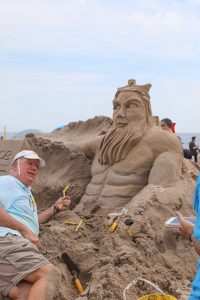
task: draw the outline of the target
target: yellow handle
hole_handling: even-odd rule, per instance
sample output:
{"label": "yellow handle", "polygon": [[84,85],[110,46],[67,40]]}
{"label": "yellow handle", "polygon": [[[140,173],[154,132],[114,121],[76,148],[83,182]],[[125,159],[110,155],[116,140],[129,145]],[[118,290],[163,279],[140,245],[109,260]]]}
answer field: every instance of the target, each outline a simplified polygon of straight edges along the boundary
{"label": "yellow handle", "polygon": [[117,222],[114,222],[110,228],[110,231],[111,233],[114,232],[118,224]]}
{"label": "yellow handle", "polygon": [[79,279],[77,278],[75,278],[75,283],[76,287],[80,294],[82,294],[84,290],[82,285]]}
{"label": "yellow handle", "polygon": [[74,225],[78,225],[78,223],[73,221],[64,221],[64,224]]}
{"label": "yellow handle", "polygon": [[131,236],[132,236],[132,228],[128,228],[127,231],[128,235]]}
{"label": "yellow handle", "polygon": [[69,186],[67,185],[63,190],[63,197],[67,196],[66,195],[67,189],[68,191]]}
{"label": "yellow handle", "polygon": [[77,227],[76,227],[75,231],[78,231],[79,227],[80,227],[83,221],[83,220],[82,218],[80,222],[79,222]]}

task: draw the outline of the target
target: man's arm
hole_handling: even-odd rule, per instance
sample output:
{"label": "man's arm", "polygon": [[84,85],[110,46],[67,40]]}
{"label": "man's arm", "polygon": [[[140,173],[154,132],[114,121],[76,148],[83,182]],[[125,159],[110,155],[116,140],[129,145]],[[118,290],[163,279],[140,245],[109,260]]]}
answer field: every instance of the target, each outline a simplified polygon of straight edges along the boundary
{"label": "man's arm", "polygon": [[21,233],[22,236],[27,239],[34,244],[39,248],[40,248],[40,243],[38,237],[29,229],[23,224],[8,214],[4,209],[0,208],[0,226],[7,227],[11,229],[15,230]]}
{"label": "man's arm", "polygon": [[38,218],[39,222],[39,224],[42,224],[50,220],[55,214],[56,212],[55,207],[54,205],[50,207],[43,212],[39,214]]}
{"label": "man's arm", "polygon": [[195,250],[198,255],[200,255],[200,242],[196,240],[193,234],[194,228],[194,224],[184,219],[184,218],[181,213],[177,212],[176,214],[180,222],[181,226],[182,233],[190,237],[190,239],[193,244]]}
{"label": "man's arm", "polygon": [[43,212],[39,214],[38,218],[39,222],[39,224],[42,224],[50,220],[56,213],[60,211],[64,211],[68,209],[71,202],[70,198],[68,196],[66,197],[62,197],[58,199],[55,203],[55,204],[48,208]]}

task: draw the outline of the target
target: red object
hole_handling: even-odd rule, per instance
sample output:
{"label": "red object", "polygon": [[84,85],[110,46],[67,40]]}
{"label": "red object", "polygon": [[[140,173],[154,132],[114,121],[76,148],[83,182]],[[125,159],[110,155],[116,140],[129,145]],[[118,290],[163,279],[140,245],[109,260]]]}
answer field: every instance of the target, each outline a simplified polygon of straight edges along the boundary
{"label": "red object", "polygon": [[171,129],[174,134],[175,132],[175,127],[176,123],[173,122],[172,125]]}

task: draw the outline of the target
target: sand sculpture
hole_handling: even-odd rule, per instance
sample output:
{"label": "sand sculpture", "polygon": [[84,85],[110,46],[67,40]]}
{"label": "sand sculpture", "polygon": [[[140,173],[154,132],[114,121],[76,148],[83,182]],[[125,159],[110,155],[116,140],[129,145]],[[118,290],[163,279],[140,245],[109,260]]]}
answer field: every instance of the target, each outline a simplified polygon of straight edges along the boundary
{"label": "sand sculpture", "polygon": [[[136,80],[129,80],[127,85],[118,89],[113,100],[113,124],[106,134],[94,142],[86,143],[82,145],[82,150],[89,156],[94,155],[94,159],[91,168],[92,178],[86,189],[85,193],[76,209],[76,211],[86,214],[90,213],[103,214],[117,207],[123,207],[139,192],[148,184],[168,185],[172,184],[178,179],[181,172],[181,166],[183,158],[182,151],[178,140],[175,135],[167,132],[163,132],[155,123],[152,115],[149,92],[152,84],[140,85],[136,84]],[[96,148],[93,146],[96,142]]]}

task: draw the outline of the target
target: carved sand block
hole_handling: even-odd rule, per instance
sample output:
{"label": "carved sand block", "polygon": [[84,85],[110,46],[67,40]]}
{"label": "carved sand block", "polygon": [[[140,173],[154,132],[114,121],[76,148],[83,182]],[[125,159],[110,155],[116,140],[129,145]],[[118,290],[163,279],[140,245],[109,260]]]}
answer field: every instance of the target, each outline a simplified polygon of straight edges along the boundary
{"label": "carved sand block", "polygon": [[182,150],[179,142],[175,134],[163,131],[156,124],[152,114],[149,91],[152,84],[138,85],[135,80],[129,80],[127,85],[117,89],[113,102],[113,122],[112,126],[103,137],[100,137],[96,144],[96,148],[92,144],[88,143],[82,148],[85,153],[91,153],[92,149],[96,149],[94,153],[94,157],[91,170],[92,178],[76,210],[82,214],[88,214],[92,213],[99,214],[105,214],[117,207],[123,207],[148,184],[168,185],[173,184],[180,177],[183,160]]}

